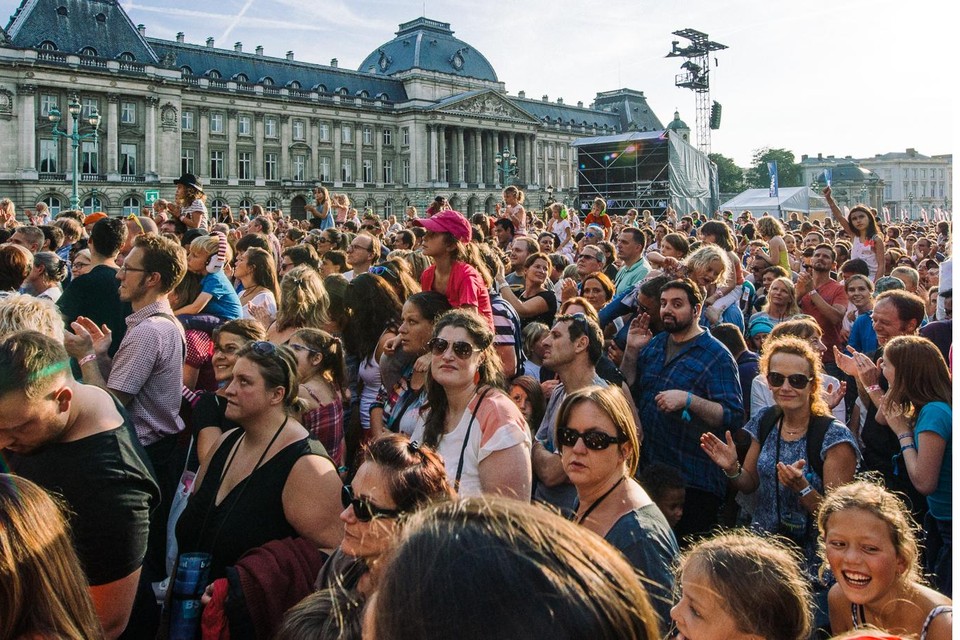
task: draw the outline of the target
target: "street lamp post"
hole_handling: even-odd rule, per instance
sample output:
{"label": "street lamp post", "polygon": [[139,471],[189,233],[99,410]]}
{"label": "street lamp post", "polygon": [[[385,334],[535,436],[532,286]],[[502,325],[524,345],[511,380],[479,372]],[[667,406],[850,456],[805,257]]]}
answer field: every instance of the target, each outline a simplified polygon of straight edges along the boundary
{"label": "street lamp post", "polygon": [[869,202],[867,202],[867,198],[868,190],[865,184],[861,186],[860,192],[861,198],[861,203],[865,204],[869,206]]}
{"label": "street lamp post", "polygon": [[68,104],[68,111],[72,118],[73,122],[72,132],[63,131],[59,126],[62,118],[60,110],[54,107],[49,110],[48,118],[53,124],[52,133],[55,137],[62,137],[71,141],[73,152],[72,179],[71,208],[75,210],[79,209],[79,192],[78,188],[79,170],[79,149],[81,140],[92,139],[96,142],[98,137],[98,130],[101,118],[95,106],[85,120],[92,127],[92,131],[80,133],[82,106],[77,96],[73,94]]}
{"label": "street lamp post", "polygon": [[909,208],[908,217],[909,221],[914,219],[913,212],[913,202],[914,196],[913,192],[909,192],[908,194]]}
{"label": "street lamp post", "polygon": [[501,182],[504,187],[510,186],[512,180],[518,173],[517,157],[510,152],[506,147],[503,151],[496,155],[495,158],[497,169],[501,176]]}

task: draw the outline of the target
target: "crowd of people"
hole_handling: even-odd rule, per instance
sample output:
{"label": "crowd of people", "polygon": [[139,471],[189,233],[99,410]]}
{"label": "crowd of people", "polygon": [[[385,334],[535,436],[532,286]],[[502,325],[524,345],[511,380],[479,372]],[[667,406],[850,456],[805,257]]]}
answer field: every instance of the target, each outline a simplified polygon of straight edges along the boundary
{"label": "crowd of people", "polygon": [[439,195],[423,213],[410,206],[400,220],[354,209],[348,197],[317,187],[305,221],[255,205],[250,211],[207,211],[202,183],[189,173],[176,181],[176,198],[124,218],[74,211],[19,217],[12,201],[0,206],[0,640],[131,638],[467,638],[614,638],[702,640],[800,640],[835,637],[947,639],[952,634],[952,270],[950,224],[912,221],[884,225],[868,205],[842,210],[825,188],[830,218],[781,220],[764,212],[610,212],[599,196],[582,214],[560,202],[528,211],[522,190],[509,185],[493,214],[462,215]]}

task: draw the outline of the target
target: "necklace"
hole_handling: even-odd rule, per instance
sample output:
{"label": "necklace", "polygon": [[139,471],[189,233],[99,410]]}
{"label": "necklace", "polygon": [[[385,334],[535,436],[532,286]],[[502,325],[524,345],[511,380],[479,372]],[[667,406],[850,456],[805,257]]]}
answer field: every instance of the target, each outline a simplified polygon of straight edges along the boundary
{"label": "necklace", "polygon": [[615,484],[591,504],[583,514],[583,515],[576,519],[577,524],[582,524],[591,513],[624,481],[625,476],[621,476]]}
{"label": "necklace", "polygon": [[245,288],[241,293],[241,297],[244,298],[248,297],[252,294],[259,291],[264,288],[260,285],[256,285],[248,289]]}

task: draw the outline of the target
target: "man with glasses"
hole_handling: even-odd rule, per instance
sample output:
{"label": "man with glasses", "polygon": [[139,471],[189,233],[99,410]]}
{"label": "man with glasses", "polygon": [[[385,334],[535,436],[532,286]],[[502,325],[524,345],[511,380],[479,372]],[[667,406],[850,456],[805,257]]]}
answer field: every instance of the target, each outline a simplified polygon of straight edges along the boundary
{"label": "man with glasses", "polygon": [[599,246],[587,244],[583,246],[576,258],[576,266],[578,282],[570,278],[563,278],[558,283],[561,302],[580,295],[580,288],[585,278],[592,274],[601,272],[605,264],[605,255]]}
{"label": "man with glasses", "polygon": [[700,436],[708,430],[723,439],[726,431],[734,431],[744,423],[743,402],[736,362],[724,345],[699,325],[704,295],[695,283],[686,278],[665,283],[660,292],[660,318],[665,331],[654,336],[649,327],[649,318],[641,315],[631,323],[622,368],[628,380],[646,435],[641,454],[641,468],[657,461],[680,469],[687,485],[683,517],[675,528],[678,537],[689,543],[693,536],[710,531],[718,523],[719,511],[728,484],[722,473],[700,447]]}
{"label": "man with glasses", "polygon": [[161,493],[161,503],[153,524],[159,528],[151,538],[148,563],[156,580],[162,579],[164,571],[164,528],[183,465],[177,445],[178,436],[185,426],[179,415],[183,385],[183,368],[186,346],[183,328],[174,316],[167,296],[183,278],[187,268],[186,251],[173,241],[156,234],[147,234],[136,237],[133,248],[117,273],[120,300],[131,303],[133,313],[126,318],[127,332],[113,358],[109,353],[112,338],[109,328],[99,327],[88,318],[80,317],[72,325],[73,333],[67,332],[64,342],[70,355],[78,360],[84,382],[109,390],[127,409],[139,440],[150,458]]}
{"label": "man with glasses", "polygon": [[553,390],[548,401],[545,413],[534,440],[532,452],[533,470],[538,481],[534,498],[572,514],[575,510],[576,490],[564,472],[554,441],[554,424],[561,404],[568,394],[590,386],[607,387],[608,383],[596,373],[596,365],[602,355],[603,337],[599,326],[582,314],[558,316],[551,330],[543,339],[543,365],[556,373],[560,381]]}
{"label": "man with glasses", "polygon": [[353,279],[357,275],[368,272],[371,266],[379,259],[381,251],[379,240],[367,232],[362,232],[353,238],[347,250],[347,257],[351,270],[343,274],[348,281]]}

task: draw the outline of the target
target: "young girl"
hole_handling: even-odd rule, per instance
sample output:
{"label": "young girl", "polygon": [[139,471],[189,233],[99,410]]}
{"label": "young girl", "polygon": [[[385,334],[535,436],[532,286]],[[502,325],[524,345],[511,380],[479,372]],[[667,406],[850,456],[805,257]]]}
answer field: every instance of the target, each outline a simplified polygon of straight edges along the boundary
{"label": "young girl", "polygon": [[759,255],[771,265],[780,265],[789,271],[791,267],[788,248],[784,236],[785,231],[781,223],[771,216],[763,216],[756,222],[756,229],[768,246],[768,251],[758,249],[754,251],[754,255]]}
{"label": "young girl", "polygon": [[527,231],[526,226],[526,212],[522,204],[524,201],[524,193],[518,188],[512,185],[503,190],[503,207],[499,202],[496,206],[496,211],[497,217],[508,217],[513,223],[517,234],[522,235],[526,235]]}
{"label": "young girl", "polygon": [[297,358],[297,371],[300,382],[300,395],[306,405],[301,417],[301,422],[313,438],[321,443],[339,468],[343,463],[344,443],[344,416],[343,405],[346,400],[344,393],[346,386],[345,358],[342,344],[339,339],[322,330],[306,328],[297,331],[288,339],[287,344],[294,352]]}
{"label": "young girl", "polygon": [[335,218],[336,226],[340,227],[347,221],[350,208],[350,204],[349,197],[345,194],[335,194],[332,196],[333,208],[335,212]]}
{"label": "young girl", "polygon": [[837,634],[869,624],[896,634],[927,640],[947,640],[952,634],[952,600],[921,583],[918,564],[918,545],[910,514],[902,500],[894,494],[871,482],[857,481],[837,488],[825,497],[818,514],[821,554],[837,581],[829,591],[829,610],[832,633]]}
{"label": "young girl", "polygon": [[205,204],[206,197],[198,180],[193,174],[185,174],[173,182],[177,185],[176,197],[176,206],[170,209],[177,209],[180,221],[190,228],[198,228],[206,230],[208,226],[207,210]]}
{"label": "young girl", "polygon": [[809,581],[800,569],[799,560],[787,547],[774,539],[743,531],[716,535],[697,543],[682,556],[675,581],[680,587],[681,597],[670,613],[678,631],[674,640],[807,640],[811,630],[811,601]]}
{"label": "young girl", "polygon": [[[716,324],[721,318],[729,307],[737,303],[743,294],[744,273],[738,256],[734,251],[735,241],[728,226],[718,221],[708,221],[700,228],[700,237],[704,245],[715,245],[726,251],[729,263],[732,268],[725,280],[704,302],[705,313],[711,324]],[[785,249],[783,262],[786,262]]]}
{"label": "young girl", "polygon": [[306,211],[312,214],[310,225],[312,229],[317,229],[324,230],[330,228],[335,227],[336,223],[335,216],[331,214],[331,199],[328,191],[325,187],[319,186],[314,188],[315,205],[308,204],[304,207]]}
{"label": "young girl", "polygon": [[562,203],[557,202],[550,205],[551,217],[547,224],[547,230],[554,234],[559,240],[555,250],[560,253],[572,258],[574,254],[575,250],[573,239],[573,233],[568,211]]}
{"label": "young girl", "polygon": [[228,241],[221,233],[195,238],[190,246],[187,264],[189,271],[202,276],[200,294],[194,302],[177,310],[177,316],[196,315],[201,314],[214,316],[221,321],[235,320],[243,316],[242,307],[239,297],[223,271],[223,267],[232,257]]}
{"label": "young girl", "polygon": [[849,237],[854,238],[850,256],[851,259],[862,259],[867,263],[869,270],[869,277],[875,282],[884,275],[885,253],[885,246],[883,238],[879,233],[879,226],[872,210],[867,206],[860,204],[854,206],[845,219],[836,201],[832,197],[831,189],[828,185],[823,191],[824,195],[834,217]]}

